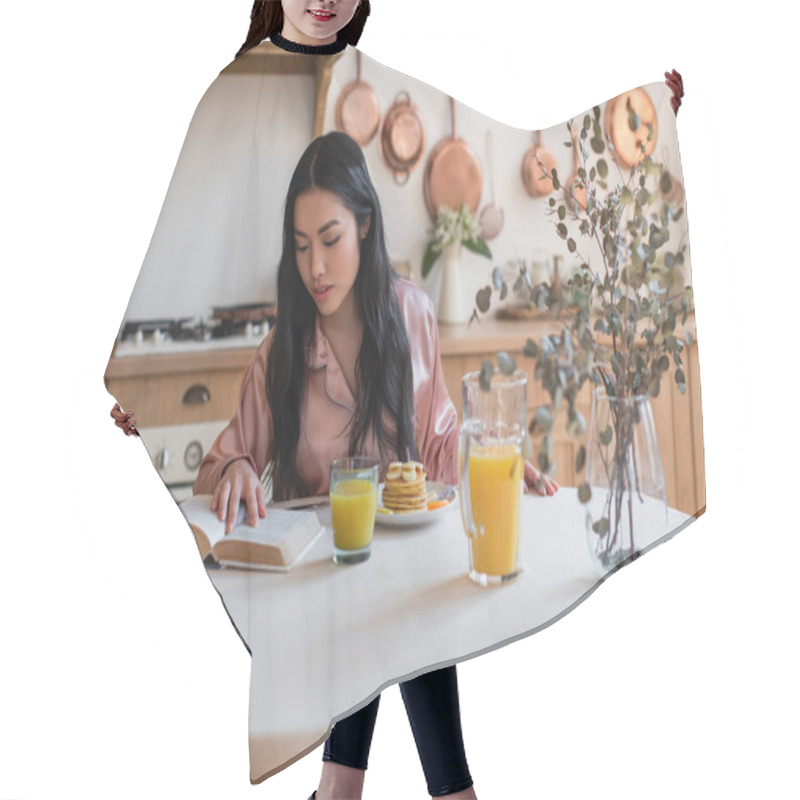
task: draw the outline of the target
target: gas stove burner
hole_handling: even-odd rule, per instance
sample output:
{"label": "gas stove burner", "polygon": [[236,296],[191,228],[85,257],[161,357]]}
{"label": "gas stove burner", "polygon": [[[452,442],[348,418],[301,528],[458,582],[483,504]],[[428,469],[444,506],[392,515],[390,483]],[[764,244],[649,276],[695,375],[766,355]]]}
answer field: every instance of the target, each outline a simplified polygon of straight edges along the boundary
{"label": "gas stove burner", "polygon": [[187,317],[183,318],[129,321],[124,324],[116,350],[117,355],[138,355],[201,351],[207,349],[251,347],[259,343],[270,329],[270,320],[274,320],[274,304],[268,311],[263,303],[247,308],[234,306],[227,309],[217,309],[213,319]]}
{"label": "gas stove burner", "polygon": [[140,340],[145,337],[157,338],[173,340],[185,340],[187,336],[186,324],[194,318],[189,318],[134,321],[129,321],[125,323],[120,337],[121,341]]}

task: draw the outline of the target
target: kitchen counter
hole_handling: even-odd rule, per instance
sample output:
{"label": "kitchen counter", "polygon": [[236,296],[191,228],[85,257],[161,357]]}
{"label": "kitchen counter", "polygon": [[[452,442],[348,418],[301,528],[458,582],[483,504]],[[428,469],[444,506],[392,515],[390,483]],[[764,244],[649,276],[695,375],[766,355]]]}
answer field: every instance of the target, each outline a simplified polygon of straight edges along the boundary
{"label": "kitchen counter", "polygon": [[[544,314],[537,318],[521,320],[499,320],[495,318],[488,318],[468,324],[454,325],[439,323],[440,347],[442,356],[484,353],[488,355],[495,355],[498,351],[521,352],[527,338],[531,338],[538,343],[541,336],[547,334],[560,334],[563,328],[563,322]],[[679,318],[675,334],[680,337],[688,329],[696,340],[696,330],[694,314],[690,313],[687,318],[685,326],[681,325]],[[595,339],[610,347],[612,337],[595,333]]]}

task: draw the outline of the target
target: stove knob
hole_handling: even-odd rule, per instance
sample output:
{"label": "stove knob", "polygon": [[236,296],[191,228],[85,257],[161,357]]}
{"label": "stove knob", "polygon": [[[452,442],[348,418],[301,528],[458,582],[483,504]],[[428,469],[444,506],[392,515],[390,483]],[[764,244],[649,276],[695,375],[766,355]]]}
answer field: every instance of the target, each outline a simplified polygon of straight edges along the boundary
{"label": "stove knob", "polygon": [[203,449],[201,443],[195,440],[190,443],[186,448],[184,455],[184,463],[187,469],[194,472],[199,466],[203,457]]}

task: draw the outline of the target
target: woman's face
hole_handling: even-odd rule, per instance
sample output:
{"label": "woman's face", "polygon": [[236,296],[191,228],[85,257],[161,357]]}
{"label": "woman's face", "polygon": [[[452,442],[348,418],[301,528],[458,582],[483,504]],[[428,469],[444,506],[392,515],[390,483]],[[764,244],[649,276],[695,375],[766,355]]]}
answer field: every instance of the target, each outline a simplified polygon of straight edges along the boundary
{"label": "woman's face", "polygon": [[370,222],[369,217],[359,230],[355,216],[341,201],[337,195],[321,188],[313,188],[299,195],[296,200],[294,211],[294,233],[297,267],[306,289],[314,300],[322,317],[356,314],[353,290],[360,264],[360,241],[366,235]]}
{"label": "woman's face", "polygon": [[318,45],[331,43],[335,41],[338,32],[348,24],[354,15],[358,4],[358,0],[281,0],[284,18],[282,35],[286,38],[301,44]]}

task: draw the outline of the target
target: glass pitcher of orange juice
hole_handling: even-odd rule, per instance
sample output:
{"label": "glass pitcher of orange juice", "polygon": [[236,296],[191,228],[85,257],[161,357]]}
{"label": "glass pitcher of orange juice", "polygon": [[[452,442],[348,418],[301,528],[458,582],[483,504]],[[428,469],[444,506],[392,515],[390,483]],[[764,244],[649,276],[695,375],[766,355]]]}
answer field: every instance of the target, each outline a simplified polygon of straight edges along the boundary
{"label": "glass pitcher of orange juice", "polygon": [[527,379],[524,372],[518,370],[508,376],[495,370],[488,391],[480,386],[480,372],[469,373],[462,378],[463,416],[459,445],[459,494],[463,524],[469,540],[470,579],[483,586],[506,582],[516,577],[519,570],[520,509],[524,475],[522,450],[527,414]]}

